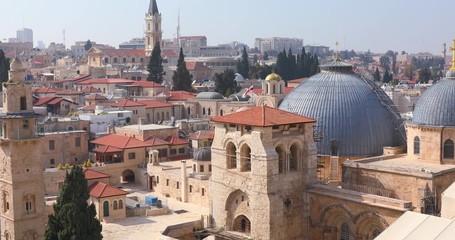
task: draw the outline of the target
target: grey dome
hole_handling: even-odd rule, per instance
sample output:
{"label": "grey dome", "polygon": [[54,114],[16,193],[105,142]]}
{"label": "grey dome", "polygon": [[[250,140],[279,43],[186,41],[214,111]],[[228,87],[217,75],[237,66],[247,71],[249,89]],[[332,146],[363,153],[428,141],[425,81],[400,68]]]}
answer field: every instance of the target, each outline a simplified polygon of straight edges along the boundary
{"label": "grey dome", "polygon": [[200,92],[200,93],[196,95],[196,99],[203,100],[222,99],[224,99],[223,95],[219,94],[221,93],[213,92]]}
{"label": "grey dome", "polygon": [[331,155],[331,140],[335,139],[339,141],[338,156],[373,156],[383,154],[383,146],[395,146],[405,144],[404,133],[401,119],[396,109],[391,107],[392,103],[385,93],[374,83],[359,76],[352,71],[352,66],[343,62],[335,62],[328,65],[321,66],[321,73],[314,75],[294,88],[285,98],[278,108],[316,119],[319,127],[315,129],[323,137],[317,142],[318,154],[325,155]]}
{"label": "grey dome", "polygon": [[242,93],[236,93],[238,94],[233,94],[228,97],[229,100],[234,101],[248,101],[250,98],[249,94],[248,96],[247,94],[244,98]]}
{"label": "grey dome", "polygon": [[416,124],[424,125],[443,126],[455,126],[455,78],[446,78],[435,84],[422,94],[422,95],[416,104],[414,111],[412,122]]}
{"label": "grey dome", "polygon": [[193,160],[196,161],[211,161],[211,149],[208,147],[202,147],[204,148],[200,148],[196,149],[193,155]]}

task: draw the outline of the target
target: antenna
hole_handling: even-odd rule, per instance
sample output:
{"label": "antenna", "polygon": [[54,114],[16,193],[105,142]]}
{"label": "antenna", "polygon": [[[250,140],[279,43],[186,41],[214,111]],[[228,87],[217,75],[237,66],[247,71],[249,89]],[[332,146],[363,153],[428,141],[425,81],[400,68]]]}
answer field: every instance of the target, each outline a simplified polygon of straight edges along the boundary
{"label": "antenna", "polygon": [[182,47],[180,45],[180,3],[179,1],[178,10],[178,18],[177,33],[177,41],[178,47]]}
{"label": "antenna", "polygon": [[63,38],[63,44],[66,48],[66,35],[65,37],[66,33],[65,29],[62,30]]}

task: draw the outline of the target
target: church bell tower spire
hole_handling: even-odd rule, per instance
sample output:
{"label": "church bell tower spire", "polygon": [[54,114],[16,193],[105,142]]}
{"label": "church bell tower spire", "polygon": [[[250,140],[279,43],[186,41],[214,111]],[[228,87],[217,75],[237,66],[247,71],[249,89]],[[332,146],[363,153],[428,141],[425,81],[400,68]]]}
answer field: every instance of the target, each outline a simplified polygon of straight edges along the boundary
{"label": "church bell tower spire", "polygon": [[162,45],[162,41],[161,18],[161,13],[159,12],[156,0],[150,0],[148,11],[145,16],[145,22],[146,24],[144,34],[145,32],[145,51],[147,56],[150,56],[153,49],[156,44],[158,43]]}

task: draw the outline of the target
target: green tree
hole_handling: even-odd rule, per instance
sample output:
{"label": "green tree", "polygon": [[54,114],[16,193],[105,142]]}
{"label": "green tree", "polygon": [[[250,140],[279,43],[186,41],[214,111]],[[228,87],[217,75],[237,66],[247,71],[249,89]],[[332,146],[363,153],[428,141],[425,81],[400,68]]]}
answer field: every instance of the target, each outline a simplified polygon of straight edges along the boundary
{"label": "green tree", "polygon": [[149,74],[147,78],[148,81],[153,81],[157,83],[162,83],[164,79],[163,78],[164,72],[162,62],[163,64],[163,60],[161,56],[161,50],[159,42],[157,42],[154,47],[151,54],[149,63],[148,64],[147,70]]}
{"label": "green tree", "polygon": [[378,68],[377,66],[376,69],[373,75],[374,81],[379,81],[381,80],[381,76]]}
{"label": "green tree", "polygon": [[179,58],[177,64],[177,69],[174,73],[172,79],[173,79],[173,83],[172,90],[176,90],[176,91],[180,90],[187,91],[192,91],[192,85],[191,75],[188,70],[186,66],[186,63],[184,59],[183,49],[181,47],[180,49]]}
{"label": "green tree", "polygon": [[256,65],[252,67],[252,73],[251,75],[252,79],[265,79],[267,76],[273,72],[273,67],[268,65],[262,65],[256,64]]}
{"label": "green tree", "polygon": [[96,210],[94,204],[88,205],[87,201],[89,197],[87,182],[81,167],[77,166],[74,166],[69,174],[67,173],[62,189],[53,208],[55,212],[48,216],[48,228],[45,233],[45,240],[70,240],[75,239],[97,240],[102,239],[101,230],[102,232],[102,227],[99,221],[96,217]]}
{"label": "green tree", "polygon": [[85,44],[84,43],[84,48],[87,52],[91,47],[92,49],[92,44],[90,40],[87,40]]}
{"label": "green tree", "polygon": [[384,83],[388,83],[392,80],[392,76],[387,69],[386,69],[383,76],[383,81]]}
{"label": "green tree", "polygon": [[224,72],[215,74],[215,91],[227,97],[232,94],[238,92],[241,88],[238,86],[236,81],[234,81],[235,77],[235,73],[234,70],[230,69],[225,69]]}
{"label": "green tree", "polygon": [[242,56],[241,60],[239,60],[237,67],[237,72],[242,75],[245,79],[249,78],[249,73],[250,69],[248,57],[248,54],[246,50],[246,47],[243,48]]}
{"label": "green tree", "polygon": [[9,59],[5,57],[5,55],[4,51],[0,49],[0,90],[1,92],[3,82],[7,82],[9,77],[8,74],[9,69],[10,71],[10,66]]}
{"label": "green tree", "polygon": [[425,67],[425,68],[420,69],[418,74],[419,82],[420,83],[428,83],[430,79],[432,74],[430,70],[430,69]]}
{"label": "green tree", "polygon": [[403,75],[407,78],[411,80],[414,78],[416,70],[415,66],[411,64],[412,65],[408,65],[404,68],[403,72]]}
{"label": "green tree", "polygon": [[385,55],[383,55],[380,59],[380,64],[385,70],[389,70],[390,68],[390,60],[389,56]]}

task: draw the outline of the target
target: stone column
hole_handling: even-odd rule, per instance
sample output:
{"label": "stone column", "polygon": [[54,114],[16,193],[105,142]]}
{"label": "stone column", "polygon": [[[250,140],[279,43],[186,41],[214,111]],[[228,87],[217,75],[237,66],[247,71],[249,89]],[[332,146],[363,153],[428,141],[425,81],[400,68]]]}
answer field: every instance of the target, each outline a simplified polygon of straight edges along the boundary
{"label": "stone column", "polygon": [[182,162],[181,167],[181,198],[182,202],[188,202],[188,181],[186,165],[186,161],[182,159],[181,164]]}

